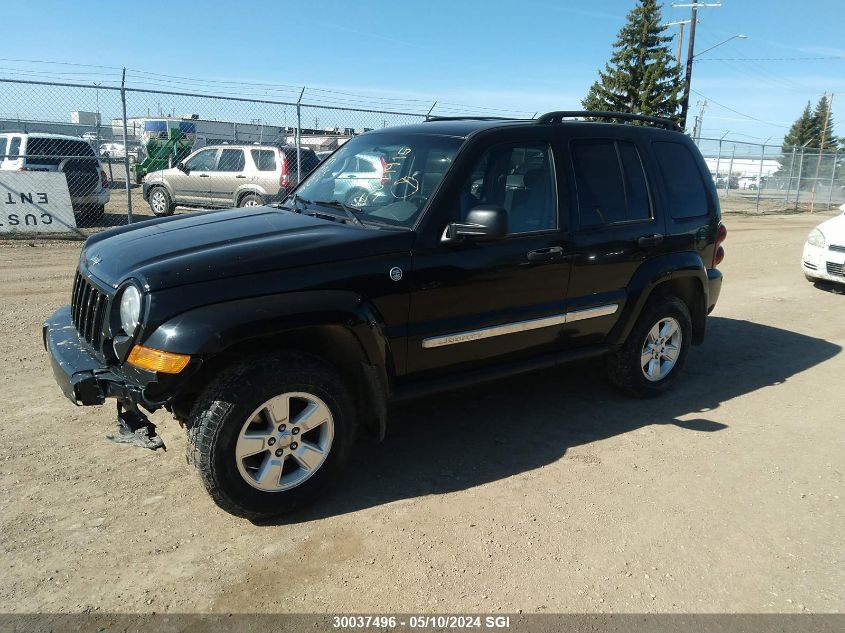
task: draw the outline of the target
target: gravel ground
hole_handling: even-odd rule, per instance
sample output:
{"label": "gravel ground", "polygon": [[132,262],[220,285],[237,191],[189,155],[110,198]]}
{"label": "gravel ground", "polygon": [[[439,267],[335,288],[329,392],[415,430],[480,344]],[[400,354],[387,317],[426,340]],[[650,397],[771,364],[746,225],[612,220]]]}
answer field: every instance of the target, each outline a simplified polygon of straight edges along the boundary
{"label": "gravel ground", "polygon": [[0,612],[54,611],[179,612],[480,612],[841,612],[845,607],[844,408],[841,377],[845,374],[845,296],[805,282],[798,264],[806,233],[821,216],[730,217],[724,289],[704,345],[692,351],[683,378],[672,392],[655,401],[631,401],[606,387],[595,364],[551,370],[411,403],[393,411],[385,443],[361,446],[342,484],[310,510],[274,525],[258,526],[222,513],[212,503],[184,458],[185,434],[163,411],[154,416],[170,450],[156,453],[105,441],[113,427],[114,407],[76,408],[59,394],[41,344],[40,321],[68,299],[79,242],[0,242],[0,357],[3,363],[0,406]]}

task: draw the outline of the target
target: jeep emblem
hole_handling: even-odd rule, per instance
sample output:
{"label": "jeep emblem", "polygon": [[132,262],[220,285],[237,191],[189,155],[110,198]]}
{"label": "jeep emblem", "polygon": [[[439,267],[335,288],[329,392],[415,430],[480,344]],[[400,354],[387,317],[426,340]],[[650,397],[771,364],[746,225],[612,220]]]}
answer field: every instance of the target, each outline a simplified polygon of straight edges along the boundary
{"label": "jeep emblem", "polygon": [[398,267],[394,267],[389,270],[389,275],[392,280],[396,282],[400,281],[402,279],[403,273],[402,269]]}

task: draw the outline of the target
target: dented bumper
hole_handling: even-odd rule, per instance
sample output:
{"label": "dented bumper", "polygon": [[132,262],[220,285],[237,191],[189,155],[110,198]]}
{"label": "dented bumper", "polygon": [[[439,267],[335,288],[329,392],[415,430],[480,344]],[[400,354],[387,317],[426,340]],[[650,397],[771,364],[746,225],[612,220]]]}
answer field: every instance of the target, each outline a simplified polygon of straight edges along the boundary
{"label": "dented bumper", "polygon": [[107,397],[120,397],[128,394],[125,383],[98,359],[88,344],[80,338],[71,321],[70,306],[64,306],[56,311],[43,325],[43,335],[44,345],[49,354],[55,380],[66,397],[76,404],[81,406],[102,404]]}

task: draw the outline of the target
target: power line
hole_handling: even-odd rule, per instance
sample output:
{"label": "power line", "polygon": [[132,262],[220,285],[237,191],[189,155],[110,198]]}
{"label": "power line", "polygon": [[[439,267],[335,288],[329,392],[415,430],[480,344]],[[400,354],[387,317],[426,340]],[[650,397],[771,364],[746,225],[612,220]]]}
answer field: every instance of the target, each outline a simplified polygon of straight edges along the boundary
{"label": "power line", "polygon": [[756,58],[746,57],[724,58],[716,58],[696,59],[695,62],[718,61],[807,61],[811,60],[815,61],[820,60],[845,60],[845,56],[825,56],[823,57],[762,57]]}
{"label": "power line", "polygon": [[723,104],[695,90],[690,91],[703,98],[704,98],[718,106],[740,116],[768,125],[782,129],[788,129],[789,125],[783,125],[764,120],[741,112]]}

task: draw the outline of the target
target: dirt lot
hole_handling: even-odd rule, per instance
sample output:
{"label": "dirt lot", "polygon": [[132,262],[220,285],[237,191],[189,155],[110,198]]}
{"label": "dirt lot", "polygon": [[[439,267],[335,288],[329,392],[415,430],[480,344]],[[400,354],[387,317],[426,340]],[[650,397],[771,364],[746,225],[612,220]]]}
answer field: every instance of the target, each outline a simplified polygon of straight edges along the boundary
{"label": "dirt lot", "polygon": [[656,401],[632,401],[614,392],[584,366],[549,371],[408,404],[394,411],[386,442],[361,447],[345,481],[313,510],[276,525],[258,526],[222,513],[212,503],[184,458],[184,433],[164,412],[154,415],[170,450],[156,453],[104,441],[112,426],[114,407],[76,408],[57,391],[41,344],[40,321],[68,299],[79,243],[11,242],[0,244],[0,353],[3,363],[0,408],[0,611],[291,611],[304,612],[467,611],[616,612],[667,611],[828,612],[845,610],[845,446],[842,378],[845,373],[845,296],[806,283],[798,266],[803,239],[820,216],[730,217],[724,289],[704,346],[693,350],[682,380],[673,392]]}

